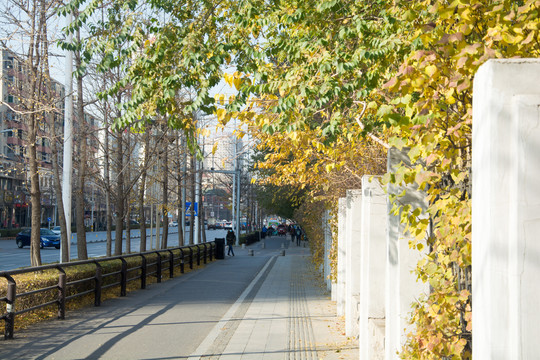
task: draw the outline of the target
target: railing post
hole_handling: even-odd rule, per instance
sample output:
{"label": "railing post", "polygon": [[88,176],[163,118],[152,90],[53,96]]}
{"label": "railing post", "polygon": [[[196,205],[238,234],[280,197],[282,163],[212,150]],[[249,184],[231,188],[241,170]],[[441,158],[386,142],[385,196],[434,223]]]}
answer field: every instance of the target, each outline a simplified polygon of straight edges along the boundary
{"label": "railing post", "polygon": [[205,243],[203,243],[204,246],[203,261],[204,264],[207,264],[207,244]]}
{"label": "railing post", "polygon": [[209,259],[212,263],[213,259],[213,254],[214,252],[213,247],[213,243],[211,242],[209,243],[210,249],[208,256],[209,254]]}
{"label": "railing post", "polygon": [[172,250],[167,250],[169,253],[170,254],[169,259],[169,277],[172,278],[174,277],[174,255]]}
{"label": "railing post", "polygon": [[6,301],[7,303],[6,307],[7,313],[5,320],[5,339],[13,339],[15,318],[15,311],[16,289],[16,283],[12,277],[6,274],[5,276],[8,282]]}
{"label": "railing post", "polygon": [[95,279],[95,287],[94,291],[95,297],[94,302],[94,306],[100,306],[101,304],[102,283],[102,268],[98,261],[95,261],[96,268]]}
{"label": "railing post", "polygon": [[139,255],[142,257],[141,268],[141,289],[145,289],[146,287],[147,266],[147,261],[146,257],[142,254]]}
{"label": "railing post", "polygon": [[65,271],[61,268],[57,268],[60,272],[59,276],[58,289],[58,318],[63,320],[64,318],[65,320],[65,314],[66,292],[66,275]]}
{"label": "railing post", "polygon": [[127,292],[126,293],[127,283],[127,261],[123,258],[121,258],[122,265],[121,268],[121,291],[120,296],[126,296]]}
{"label": "railing post", "polygon": [[162,273],[162,262],[161,255],[160,253],[156,251],[157,257],[158,257],[157,264],[157,283],[161,283]]}
{"label": "railing post", "polygon": [[179,250],[180,250],[180,267],[181,273],[184,273],[184,255],[185,257],[184,251],[181,247]]}
{"label": "railing post", "polygon": [[200,247],[201,246],[197,245],[197,266],[200,266],[200,256],[201,250],[200,252]]}
{"label": "railing post", "polygon": [[189,266],[190,264],[190,269],[193,269],[193,248],[191,247],[189,247],[190,253],[190,261]]}

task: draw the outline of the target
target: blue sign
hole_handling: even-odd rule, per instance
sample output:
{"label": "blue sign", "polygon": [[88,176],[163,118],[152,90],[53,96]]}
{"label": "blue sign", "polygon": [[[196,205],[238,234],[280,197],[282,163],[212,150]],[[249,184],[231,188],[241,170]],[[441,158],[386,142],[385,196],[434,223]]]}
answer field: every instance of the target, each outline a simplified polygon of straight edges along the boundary
{"label": "blue sign", "polygon": [[[186,206],[185,204],[186,210],[186,216],[191,216],[191,202],[186,202]],[[194,216],[198,216],[198,204],[197,201],[194,205]]]}
{"label": "blue sign", "polygon": [[49,216],[47,219],[48,222],[51,222],[52,220]]}

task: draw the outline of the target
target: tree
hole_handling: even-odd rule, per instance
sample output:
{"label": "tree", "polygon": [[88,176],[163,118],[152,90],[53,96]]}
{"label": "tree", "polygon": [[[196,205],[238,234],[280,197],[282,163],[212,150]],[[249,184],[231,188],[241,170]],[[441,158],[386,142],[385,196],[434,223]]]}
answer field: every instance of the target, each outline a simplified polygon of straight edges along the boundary
{"label": "tree", "polygon": [[[76,215],[77,246],[78,260],[84,260],[88,259],[86,236],[86,229],[84,221],[85,217],[85,189],[87,173],[87,141],[89,133],[84,108],[83,77],[86,65],[83,61],[83,52],[81,48],[81,40],[80,27],[76,31],[76,49],[74,53],[75,57],[77,93],[76,113],[77,125],[77,140],[76,144],[78,164],[77,169],[77,177],[75,191]],[[75,19],[79,16],[78,9],[75,9]]]}
{"label": "tree", "polygon": [[[47,114],[55,111],[57,99],[52,99],[51,93],[47,91],[50,80],[48,69],[49,48],[50,44],[47,23],[54,14],[55,7],[59,4],[55,1],[39,1],[35,0],[23,3],[9,1],[4,4],[3,18],[6,22],[5,29],[11,35],[1,40],[3,49],[8,50],[10,43],[19,47],[10,51],[13,56],[12,63],[12,74],[15,80],[11,85],[10,91],[15,94],[16,100],[12,103],[1,101],[22,118],[27,127],[26,155],[28,162],[28,178],[30,182],[31,208],[31,266],[41,265],[40,246],[41,206],[41,195],[39,178],[40,161],[37,151],[37,142],[45,136],[44,132],[40,128],[49,128],[52,124],[46,121],[52,118]],[[23,153],[21,144],[21,158],[26,157]],[[13,36],[16,43],[10,42]],[[23,13],[23,18],[17,15]]]}

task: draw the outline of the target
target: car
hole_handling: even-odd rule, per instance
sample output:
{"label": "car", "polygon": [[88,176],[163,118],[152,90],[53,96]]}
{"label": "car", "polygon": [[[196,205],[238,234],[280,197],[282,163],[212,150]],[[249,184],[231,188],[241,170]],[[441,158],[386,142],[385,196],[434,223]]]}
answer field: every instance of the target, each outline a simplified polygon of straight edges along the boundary
{"label": "car", "polygon": [[223,224],[223,229],[229,230],[233,230],[233,227],[232,222],[228,221]]}
{"label": "car", "polygon": [[285,225],[281,224],[277,226],[277,231],[278,235],[282,236],[285,235],[286,235],[287,231],[287,227]]}
{"label": "car", "polygon": [[59,235],[61,234],[61,228],[60,226],[56,226],[52,228],[51,231],[56,234]]}
{"label": "car", "polygon": [[178,223],[177,221],[174,221],[170,222],[170,227],[178,227]]}
{"label": "car", "polygon": [[[54,247],[58,250],[60,247],[60,235],[56,234],[52,231],[46,228],[40,228],[40,248],[49,247]],[[25,246],[30,246],[31,229],[26,229],[18,233],[16,237],[16,243],[19,248],[23,248]]]}

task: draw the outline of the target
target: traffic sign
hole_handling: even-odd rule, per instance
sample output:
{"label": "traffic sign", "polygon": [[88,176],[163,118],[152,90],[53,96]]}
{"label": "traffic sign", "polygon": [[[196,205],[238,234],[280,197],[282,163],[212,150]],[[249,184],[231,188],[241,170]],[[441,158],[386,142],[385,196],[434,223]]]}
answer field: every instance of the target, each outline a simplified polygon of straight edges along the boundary
{"label": "traffic sign", "polygon": [[[186,202],[186,206],[185,204],[186,210],[186,216],[191,216],[191,202]],[[198,204],[199,203],[195,202],[194,207],[194,216],[198,216]]]}

